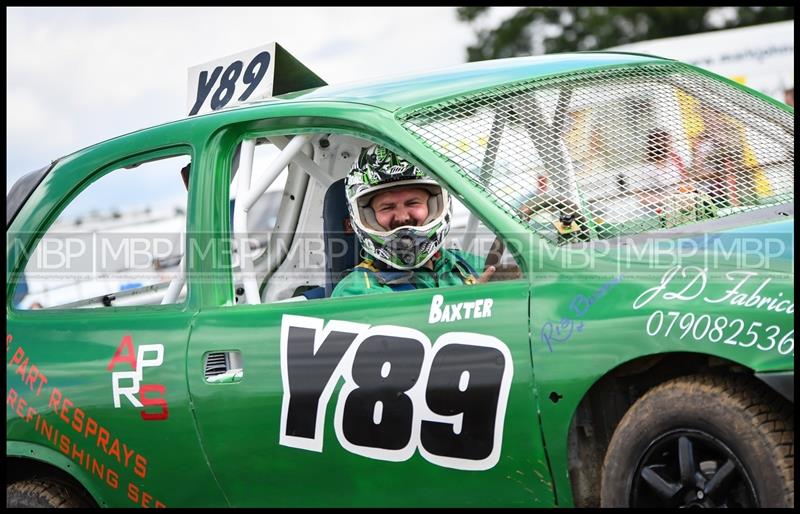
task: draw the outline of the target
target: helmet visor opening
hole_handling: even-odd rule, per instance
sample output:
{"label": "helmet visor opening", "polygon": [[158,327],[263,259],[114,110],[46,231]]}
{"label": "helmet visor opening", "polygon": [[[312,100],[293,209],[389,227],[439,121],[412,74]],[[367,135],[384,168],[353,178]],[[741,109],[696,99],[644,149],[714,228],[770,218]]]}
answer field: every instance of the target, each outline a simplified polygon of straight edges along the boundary
{"label": "helmet visor opening", "polygon": [[376,215],[371,203],[375,196],[380,193],[396,189],[422,189],[429,193],[427,201],[428,215],[421,225],[426,226],[441,217],[447,206],[447,192],[434,182],[430,181],[409,180],[381,185],[364,192],[354,200],[358,207],[357,214],[361,225],[369,231],[378,234],[388,234],[394,231],[385,229],[378,223]]}

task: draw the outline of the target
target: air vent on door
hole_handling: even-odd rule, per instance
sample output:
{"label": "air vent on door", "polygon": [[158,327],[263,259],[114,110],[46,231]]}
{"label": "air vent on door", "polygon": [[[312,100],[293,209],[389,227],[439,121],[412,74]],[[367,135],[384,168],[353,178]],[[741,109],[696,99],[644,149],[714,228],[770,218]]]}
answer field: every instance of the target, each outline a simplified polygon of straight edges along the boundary
{"label": "air vent on door", "polygon": [[218,351],[206,353],[204,360],[204,377],[207,382],[218,383],[227,383],[240,381],[243,375],[242,359],[240,351]]}

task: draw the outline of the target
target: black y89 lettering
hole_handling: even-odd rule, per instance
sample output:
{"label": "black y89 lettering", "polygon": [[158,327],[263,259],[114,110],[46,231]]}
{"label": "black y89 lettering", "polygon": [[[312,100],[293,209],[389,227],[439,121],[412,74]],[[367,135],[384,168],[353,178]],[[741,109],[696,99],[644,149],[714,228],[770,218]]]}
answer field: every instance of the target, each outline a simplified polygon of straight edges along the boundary
{"label": "black y89 lettering", "polygon": [[281,445],[323,452],[324,421],[328,403],[337,383],[344,378],[334,421],[341,445],[350,451],[372,458],[399,461],[409,459],[417,447],[426,459],[438,465],[467,469],[488,469],[498,461],[506,407],[513,371],[510,353],[502,342],[492,336],[470,333],[450,333],[442,335],[433,346],[422,332],[402,327],[374,327],[331,320],[324,329],[322,319],[285,315],[283,319],[281,347],[284,393],[281,427]]}

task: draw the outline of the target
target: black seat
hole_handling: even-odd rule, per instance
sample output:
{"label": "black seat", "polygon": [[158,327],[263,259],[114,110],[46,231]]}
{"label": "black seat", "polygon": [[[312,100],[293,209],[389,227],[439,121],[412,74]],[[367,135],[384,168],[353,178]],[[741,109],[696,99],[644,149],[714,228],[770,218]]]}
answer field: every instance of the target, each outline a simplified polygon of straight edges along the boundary
{"label": "black seat", "polygon": [[331,185],[325,195],[323,206],[323,217],[324,245],[326,268],[325,297],[330,297],[335,287],[342,278],[345,271],[354,267],[360,262],[360,246],[356,235],[349,226],[349,215],[344,185],[345,179],[340,179]]}
{"label": "black seat", "polygon": [[345,271],[352,268],[360,262],[359,254],[360,247],[357,237],[347,223],[349,216],[344,186],[345,179],[340,179],[331,185],[325,195],[323,203],[323,232],[325,259],[325,285],[311,288],[302,293],[308,300],[330,297],[335,287],[342,278]]}

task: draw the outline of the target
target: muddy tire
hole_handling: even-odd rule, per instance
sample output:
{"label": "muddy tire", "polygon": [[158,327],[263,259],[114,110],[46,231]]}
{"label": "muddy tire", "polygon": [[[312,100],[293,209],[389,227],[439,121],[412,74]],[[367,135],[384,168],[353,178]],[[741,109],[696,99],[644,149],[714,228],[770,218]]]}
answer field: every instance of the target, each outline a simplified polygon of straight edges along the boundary
{"label": "muddy tire", "polygon": [[794,457],[793,406],[762,384],[746,377],[732,378],[707,375],[698,375],[674,379],[654,387],[638,400],[625,415],[614,432],[604,460],[601,489],[601,507],[794,507]]}
{"label": "muddy tire", "polygon": [[15,482],[7,486],[7,508],[78,508],[93,507],[81,495],[66,485],[59,482],[47,479],[33,479]]}

